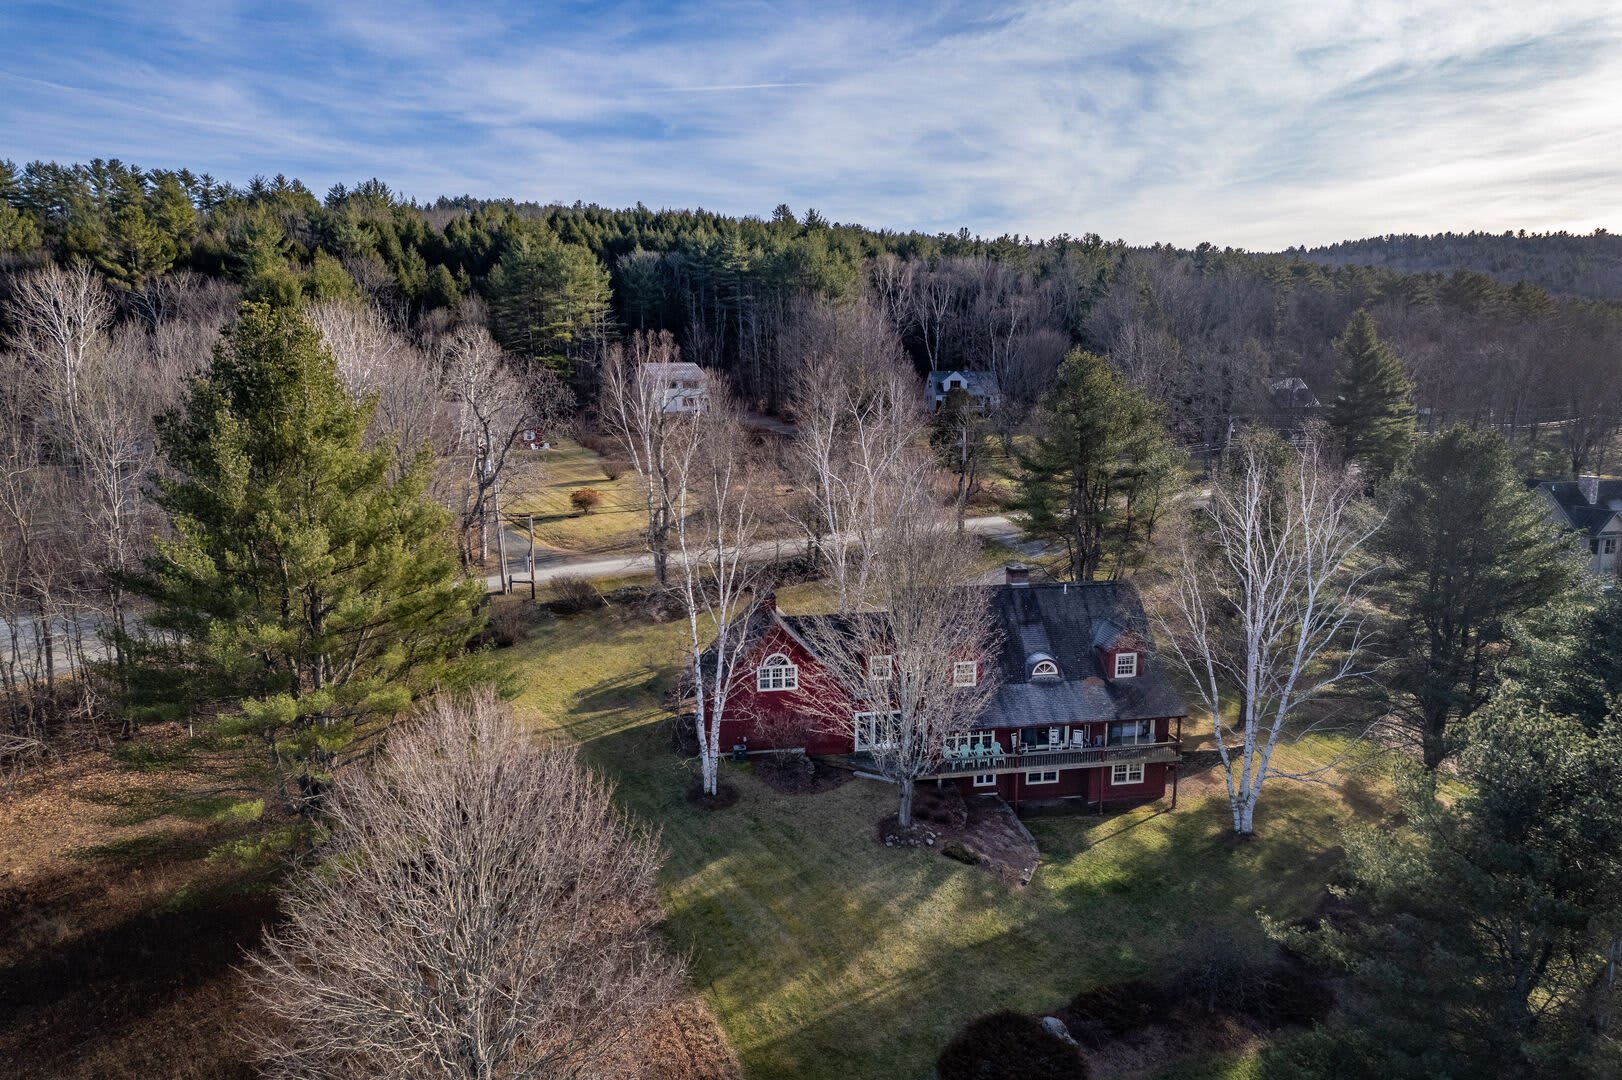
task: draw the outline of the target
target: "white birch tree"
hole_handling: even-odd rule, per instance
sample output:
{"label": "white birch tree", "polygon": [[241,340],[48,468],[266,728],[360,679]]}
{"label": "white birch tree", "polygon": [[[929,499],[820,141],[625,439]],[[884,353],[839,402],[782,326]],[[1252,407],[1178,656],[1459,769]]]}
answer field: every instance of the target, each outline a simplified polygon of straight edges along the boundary
{"label": "white birch tree", "polygon": [[816,309],[800,315],[799,338],[790,378],[790,397],[798,433],[789,450],[794,473],[814,511],[815,536],[828,565],[842,611],[862,604],[871,575],[871,557],[877,533],[889,524],[896,507],[930,482],[930,462],[922,450],[926,423],[915,377],[900,359],[900,345],[879,311],[841,313]]}
{"label": "white birch tree", "polygon": [[[1234,831],[1245,838],[1253,834],[1255,810],[1267,780],[1276,773],[1271,760],[1280,740],[1308,704],[1339,683],[1366,673],[1359,665],[1364,638],[1364,575],[1355,567],[1359,553],[1379,524],[1359,499],[1359,483],[1342,467],[1326,459],[1321,432],[1310,432],[1300,445],[1289,445],[1270,433],[1243,433],[1230,452],[1228,466],[1181,540],[1171,580],[1158,600],[1156,618],[1169,654],[1182,665],[1207,712],[1225,775]],[[1223,714],[1234,694],[1232,720]]]}
{"label": "white birch tree", "polygon": [[645,541],[653,561],[656,582],[661,586],[669,584],[669,559],[671,532],[679,486],[672,473],[674,429],[683,421],[680,414],[665,409],[665,388],[657,379],[643,377],[646,364],[679,362],[680,352],[668,331],[634,333],[627,342],[608,349],[602,366],[599,410],[603,424],[611,431],[636,471],[646,519]]}
{"label": "white birch tree", "polygon": [[700,756],[702,788],[705,795],[717,794],[721,728],[741,672],[738,666],[749,643],[748,628],[763,596],[767,568],[749,556],[759,534],[761,500],[770,497],[766,471],[734,407],[713,392],[711,406],[701,413],[680,418],[666,429],[673,497],[674,575],[685,609],[688,633],[686,642]]}

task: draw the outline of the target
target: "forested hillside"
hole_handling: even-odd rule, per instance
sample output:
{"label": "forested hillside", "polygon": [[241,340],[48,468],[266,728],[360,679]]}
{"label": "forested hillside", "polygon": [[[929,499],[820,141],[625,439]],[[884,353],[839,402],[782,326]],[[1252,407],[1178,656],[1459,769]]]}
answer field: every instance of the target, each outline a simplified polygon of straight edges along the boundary
{"label": "forested hillside", "polygon": [[[1614,303],[1555,296],[1558,291],[1597,293],[1622,258],[1622,241],[1606,236],[1396,238],[1272,256],[1218,248],[1136,248],[1090,235],[1043,239],[902,233],[836,223],[780,205],[769,219],[733,218],[696,210],[618,209],[443,198],[428,206],[404,201],[379,180],[332,188],[323,198],[283,176],[238,187],[201,176],[96,160],[86,165],[0,164],[0,267],[8,275],[50,262],[92,264],[120,297],[120,322],[141,321],[150,334],[196,301],[181,298],[220,288],[275,303],[368,300],[393,328],[418,343],[443,334],[466,299],[481,299],[480,317],[509,354],[554,369],[587,395],[604,346],[632,330],[670,330],[686,358],[730,374],[743,394],[768,410],[782,408],[789,374],[831,347],[823,311],[880,315],[921,370],[969,367],[997,374],[1016,421],[1073,345],[1100,353],[1166,405],[1175,432],[1196,449],[1224,439],[1234,417],[1263,416],[1277,408],[1267,385],[1281,376],[1303,376],[1324,403],[1334,394],[1332,342],[1355,311],[1367,307],[1403,359],[1427,417],[1491,423],[1535,439],[1546,424],[1576,420],[1571,466],[1591,464],[1589,428],[1614,423],[1622,391],[1622,323]],[[1500,282],[1505,266],[1440,272],[1452,249],[1485,260],[1491,251],[1524,251],[1560,289]],[[1354,266],[1358,251],[1391,248],[1390,266]]]}
{"label": "forested hillside", "polygon": [[1524,231],[1493,233],[1486,232],[1390,235],[1343,242],[1321,247],[1288,249],[1286,255],[1339,267],[1351,265],[1387,268],[1406,273],[1449,272],[1463,270],[1485,274],[1507,285],[1525,280],[1556,295],[1597,299],[1622,298],[1622,238],[1600,229],[1586,236],[1567,233],[1529,234]]}

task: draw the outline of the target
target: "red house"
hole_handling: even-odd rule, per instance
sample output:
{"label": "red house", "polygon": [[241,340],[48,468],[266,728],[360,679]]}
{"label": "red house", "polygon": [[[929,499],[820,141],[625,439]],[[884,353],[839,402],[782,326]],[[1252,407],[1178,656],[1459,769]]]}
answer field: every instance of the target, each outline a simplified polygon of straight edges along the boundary
{"label": "red house", "polygon": [[[1073,801],[1092,807],[1160,799],[1175,780],[1181,724],[1187,710],[1157,661],[1137,590],[1125,582],[1031,585],[1026,568],[1010,566],[1006,583],[995,590],[990,604],[1002,630],[1000,686],[989,707],[952,746],[943,748],[944,760],[932,779],[959,784],[965,795],[998,795],[1015,806]],[[757,616],[722,727],[722,746],[746,744],[750,752],[800,745],[811,756],[843,756],[860,771],[864,749],[847,733],[819,729],[807,696],[827,690],[808,624],[824,616],[786,616],[767,603]],[[974,662],[956,664],[953,678],[981,678]]]}

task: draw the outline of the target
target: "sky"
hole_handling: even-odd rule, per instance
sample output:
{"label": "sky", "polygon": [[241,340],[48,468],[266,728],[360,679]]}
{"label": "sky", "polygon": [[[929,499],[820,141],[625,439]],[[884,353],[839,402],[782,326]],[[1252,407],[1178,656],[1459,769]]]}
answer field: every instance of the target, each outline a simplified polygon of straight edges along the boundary
{"label": "sky", "polygon": [[336,0],[62,3],[0,0],[0,158],[70,162],[114,157],[146,167],[188,168],[241,184],[256,174],[297,176],[315,191],[376,176],[411,198],[466,194],[612,206],[693,207],[766,217],[779,204],[870,227],[1041,236],[1094,233],[1135,243],[1213,243],[1266,251],[1395,232],[1622,229],[1622,3],[1612,0],[1433,3],[1144,0],[1138,3],[744,3],[511,3]]}

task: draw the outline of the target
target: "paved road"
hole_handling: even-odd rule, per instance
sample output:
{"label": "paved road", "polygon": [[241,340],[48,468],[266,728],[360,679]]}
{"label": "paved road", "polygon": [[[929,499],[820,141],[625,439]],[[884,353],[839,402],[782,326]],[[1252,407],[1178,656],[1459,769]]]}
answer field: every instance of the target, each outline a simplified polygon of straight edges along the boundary
{"label": "paved road", "polygon": [[[545,584],[562,577],[578,577],[592,579],[653,573],[652,555],[642,553],[630,555],[537,556],[536,584]],[[1041,547],[1022,542],[1019,526],[1004,515],[966,518],[964,530],[980,537],[1005,543],[1028,555],[1034,555]],[[759,542],[748,549],[746,556],[750,561],[774,561],[791,558],[803,552],[805,545],[802,539]],[[520,578],[527,578],[524,555],[509,558],[509,564]],[[490,591],[499,591],[501,584],[499,574],[488,574],[486,580]],[[509,534],[509,545],[514,542],[514,534]],[[515,588],[528,583],[522,580]]]}
{"label": "paved road", "polygon": [[[538,586],[568,576],[596,579],[651,574],[653,565],[649,554],[587,555],[562,555],[551,553],[537,558],[536,581]],[[965,530],[974,535],[1006,544],[1030,558],[1041,553],[1042,544],[1022,541],[1019,526],[1004,515],[966,518]],[[751,546],[746,556],[751,561],[775,561],[795,557],[804,551],[804,540],[764,541]],[[90,660],[103,660],[107,654],[106,646],[94,635],[100,618],[86,614],[80,623],[85,639],[84,649]],[[31,660],[35,654],[28,622],[23,620],[21,659]],[[10,635],[0,633],[0,663],[12,661]],[[487,574],[486,588],[493,593],[501,590],[499,574]],[[524,577],[524,557],[508,558],[513,571]],[[992,570],[986,576],[987,583],[1001,580],[1001,570]],[[520,590],[528,583],[521,581],[513,587]],[[509,545],[515,541],[510,533]]]}

